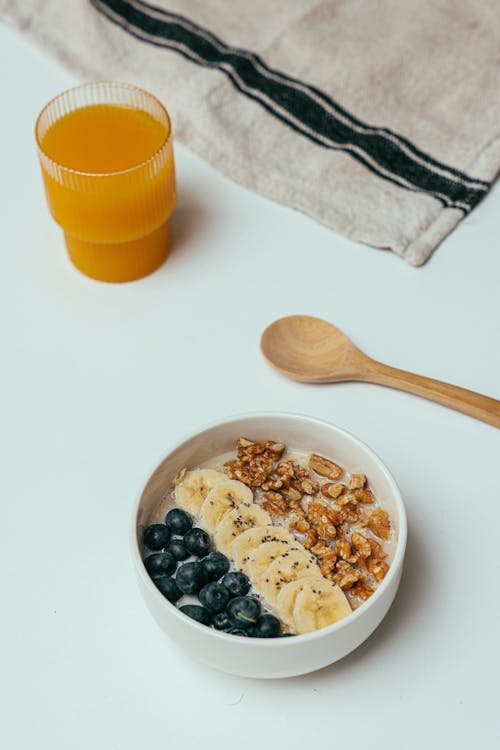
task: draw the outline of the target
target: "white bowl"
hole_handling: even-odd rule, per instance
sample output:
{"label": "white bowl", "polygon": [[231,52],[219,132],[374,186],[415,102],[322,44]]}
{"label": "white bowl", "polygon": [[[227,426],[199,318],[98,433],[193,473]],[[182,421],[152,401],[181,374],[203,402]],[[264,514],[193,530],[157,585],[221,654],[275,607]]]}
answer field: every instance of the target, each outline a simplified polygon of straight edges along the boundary
{"label": "white bowl", "polygon": [[[360,645],[377,627],[389,609],[397,591],[402,572],[407,533],[406,513],[398,487],[385,465],[370,449],[354,436],[334,425],[309,417],[284,413],[262,413],[237,416],[221,420],[206,427],[174,446],[148,479],[134,510],[131,537],[132,551],[141,593],[148,608],[163,631],[195,659],[226,672],[244,676],[262,678],[278,678],[294,676],[320,669],[342,658]],[[150,522],[151,515],[163,500],[179,470],[184,467],[193,468],[223,453],[234,449],[235,439],[241,436],[257,441],[268,439],[283,442],[289,447],[332,457],[350,471],[366,474],[377,498],[390,516],[396,539],[394,552],[388,573],[373,595],[349,616],[333,625],[311,633],[290,638],[257,639],[232,636],[200,624],[184,615],[158,591],[146,571],[141,556],[141,542],[144,529]]]}

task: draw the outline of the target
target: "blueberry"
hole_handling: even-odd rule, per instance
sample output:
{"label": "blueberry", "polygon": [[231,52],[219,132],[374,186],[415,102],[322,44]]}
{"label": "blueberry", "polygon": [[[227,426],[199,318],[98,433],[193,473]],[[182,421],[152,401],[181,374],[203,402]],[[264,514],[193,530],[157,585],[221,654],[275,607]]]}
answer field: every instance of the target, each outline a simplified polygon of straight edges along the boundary
{"label": "blueberry", "polygon": [[201,558],[207,555],[210,549],[210,537],[202,528],[192,528],[185,534],[183,539],[186,547],[191,554]]}
{"label": "blueberry", "polygon": [[212,620],[212,624],[215,629],[220,630],[226,630],[230,627],[229,622],[227,616],[225,612],[220,612],[213,615]]}
{"label": "blueberry", "polygon": [[161,552],[159,553],[151,554],[144,559],[144,564],[151,578],[155,579],[161,576],[167,576],[173,573],[176,568],[176,561],[172,555],[168,552]]}
{"label": "blueberry", "polygon": [[201,562],[202,567],[206,575],[208,580],[218,580],[228,572],[230,564],[227,557],[220,552],[215,551],[208,554]]}
{"label": "blueberry", "polygon": [[229,628],[226,632],[233,635],[248,637],[250,634],[248,630],[244,630],[240,628]]}
{"label": "blueberry", "polygon": [[233,627],[246,630],[254,626],[256,623],[261,611],[261,606],[259,601],[252,597],[239,596],[231,600],[227,606],[226,612],[230,625]]}
{"label": "blueberry", "polygon": [[182,592],[177,585],[174,579],[168,576],[162,576],[155,579],[154,583],[162,594],[171,602],[174,603],[178,601],[182,596]]}
{"label": "blueberry", "polygon": [[278,637],[291,637],[296,635],[294,634],[289,632],[279,633]]}
{"label": "blueberry", "polygon": [[225,575],[222,580],[222,584],[227,587],[232,597],[242,597],[246,595],[250,588],[250,581],[244,573],[238,571],[234,572],[230,572]]}
{"label": "blueberry", "polygon": [[183,593],[188,594],[196,594],[203,587],[206,582],[200,563],[195,561],[183,563],[178,569],[176,576],[176,583]]}
{"label": "blueberry", "polygon": [[165,549],[165,551],[168,551],[176,560],[181,561],[187,559],[189,556],[189,552],[186,547],[182,539],[175,538],[170,540]]}
{"label": "blueberry", "polygon": [[179,610],[191,618],[207,626],[210,622],[211,616],[209,611],[202,606],[194,605],[184,605],[179,608]]}
{"label": "blueberry", "polygon": [[228,603],[230,596],[226,587],[219,583],[212,581],[204,586],[200,591],[198,595],[201,604],[212,612],[217,613],[224,611]]}
{"label": "blueberry", "polygon": [[188,513],[181,509],[177,508],[174,508],[168,512],[165,518],[165,524],[171,529],[172,533],[182,536],[192,527],[192,520]]}
{"label": "blueberry", "polygon": [[281,624],[278,618],[270,614],[264,614],[259,616],[256,623],[251,630],[251,635],[260,638],[271,638],[276,637],[279,633],[281,628]]}
{"label": "blueberry", "polygon": [[151,550],[157,551],[163,549],[170,540],[171,532],[169,528],[162,524],[153,524],[145,529],[143,540],[145,545]]}

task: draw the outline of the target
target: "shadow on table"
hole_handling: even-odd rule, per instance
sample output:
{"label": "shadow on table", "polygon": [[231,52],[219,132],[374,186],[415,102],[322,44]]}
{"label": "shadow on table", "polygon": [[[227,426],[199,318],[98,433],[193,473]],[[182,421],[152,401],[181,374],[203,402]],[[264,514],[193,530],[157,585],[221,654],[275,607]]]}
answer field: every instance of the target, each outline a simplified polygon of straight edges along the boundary
{"label": "shadow on table", "polygon": [[[370,658],[379,658],[378,652],[382,649],[389,649],[392,642],[405,638],[405,631],[409,631],[413,626],[414,622],[422,620],[422,613],[426,608],[426,597],[429,589],[428,582],[432,575],[431,562],[425,553],[418,536],[414,535],[410,519],[410,531],[408,538],[403,574],[397,595],[389,611],[379,626],[368,639],[350,654],[334,664],[317,671],[296,677],[261,680],[254,678],[247,678],[223,673],[203,665],[198,665],[198,669],[205,669],[210,679],[219,678],[220,684],[225,686],[229,685],[241,693],[234,705],[241,702],[245,695],[245,690],[252,691],[255,685],[260,692],[269,690],[271,693],[277,685],[289,688],[318,688],[357,670],[366,671]],[[408,508],[411,504],[410,497],[406,496]]]}
{"label": "shadow on table", "polygon": [[170,221],[171,245],[171,255],[176,254],[190,244],[196,241],[199,236],[206,231],[210,216],[199,195],[194,190],[190,190],[188,186],[184,186],[179,193],[176,206]]}
{"label": "shadow on table", "polygon": [[426,581],[430,573],[427,569],[429,563],[421,552],[419,541],[413,534],[409,534],[403,574],[399,590],[391,608],[382,622],[370,637],[353,652],[338,662],[323,669],[306,675],[283,680],[283,682],[291,681],[302,683],[305,687],[309,681],[315,688],[323,681],[330,681],[342,676],[345,671],[351,671],[368,659],[373,652],[385,646],[396,636],[398,631],[402,631],[413,618],[419,619],[419,613],[425,606]]}
{"label": "shadow on table", "polygon": [[390,647],[391,642],[405,637],[405,629],[409,629],[413,621],[421,619],[421,613],[426,607],[425,600],[428,587],[427,582],[431,576],[430,561],[422,551],[422,546],[417,536],[410,532],[408,539],[403,575],[398,593],[389,611],[383,621],[369,638],[350,654],[334,664],[317,671],[297,677],[266,680],[239,677],[215,671],[200,664],[199,669],[206,669],[212,681],[217,674],[222,685],[230,685],[239,691],[242,697],[237,699],[238,704],[245,695],[245,689],[252,691],[255,684],[260,692],[269,690],[271,693],[277,685],[293,688],[318,688],[357,670],[365,672],[370,658],[379,658],[378,651]]}

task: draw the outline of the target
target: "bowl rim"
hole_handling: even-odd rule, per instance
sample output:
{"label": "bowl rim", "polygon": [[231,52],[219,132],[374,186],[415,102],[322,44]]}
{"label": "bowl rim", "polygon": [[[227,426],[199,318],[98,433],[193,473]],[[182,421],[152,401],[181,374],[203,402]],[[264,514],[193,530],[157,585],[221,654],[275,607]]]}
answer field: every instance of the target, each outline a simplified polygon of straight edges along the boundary
{"label": "bowl rim", "polygon": [[[398,486],[392,474],[376,452],[351,432],[329,421],[308,415],[294,412],[276,411],[261,411],[233,414],[207,423],[183,436],[172,444],[148,474],[146,480],[142,482],[140,491],[134,500],[130,528],[130,540],[133,562],[142,582],[159,605],[165,607],[175,617],[180,618],[185,625],[207,637],[213,637],[233,644],[237,643],[247,648],[291,648],[294,644],[311,642],[334,634],[347,628],[367,613],[384,594],[389,587],[392,579],[398,576],[403,563],[408,535],[406,509]],[[372,457],[387,480],[394,498],[398,513],[399,531],[394,557],[389,571],[372,596],[349,615],[333,624],[309,633],[296,635],[292,638],[249,638],[225,633],[197,622],[183,613],[161,594],[146,571],[137,539],[137,516],[144,491],[152,476],[161,464],[177,449],[200,434],[221,426],[246,419],[257,419],[260,418],[292,418],[327,427],[342,434],[354,442],[363,451]]]}

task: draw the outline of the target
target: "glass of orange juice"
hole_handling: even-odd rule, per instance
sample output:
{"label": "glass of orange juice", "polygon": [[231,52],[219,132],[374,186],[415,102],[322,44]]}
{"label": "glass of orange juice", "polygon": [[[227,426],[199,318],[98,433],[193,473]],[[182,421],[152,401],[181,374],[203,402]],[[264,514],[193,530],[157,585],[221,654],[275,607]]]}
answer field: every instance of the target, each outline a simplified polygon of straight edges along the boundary
{"label": "glass of orange juice", "polygon": [[87,276],[104,281],[123,282],[141,278],[158,268],[168,256],[170,245],[168,219],[174,207],[176,194],[172,136],[169,115],[161,102],[148,92],[129,84],[109,82],[95,82],[76,87],[62,93],[49,102],[39,115],[35,129],[39,155],[48,204],[53,217],[63,229],[68,253],[74,265]]}

